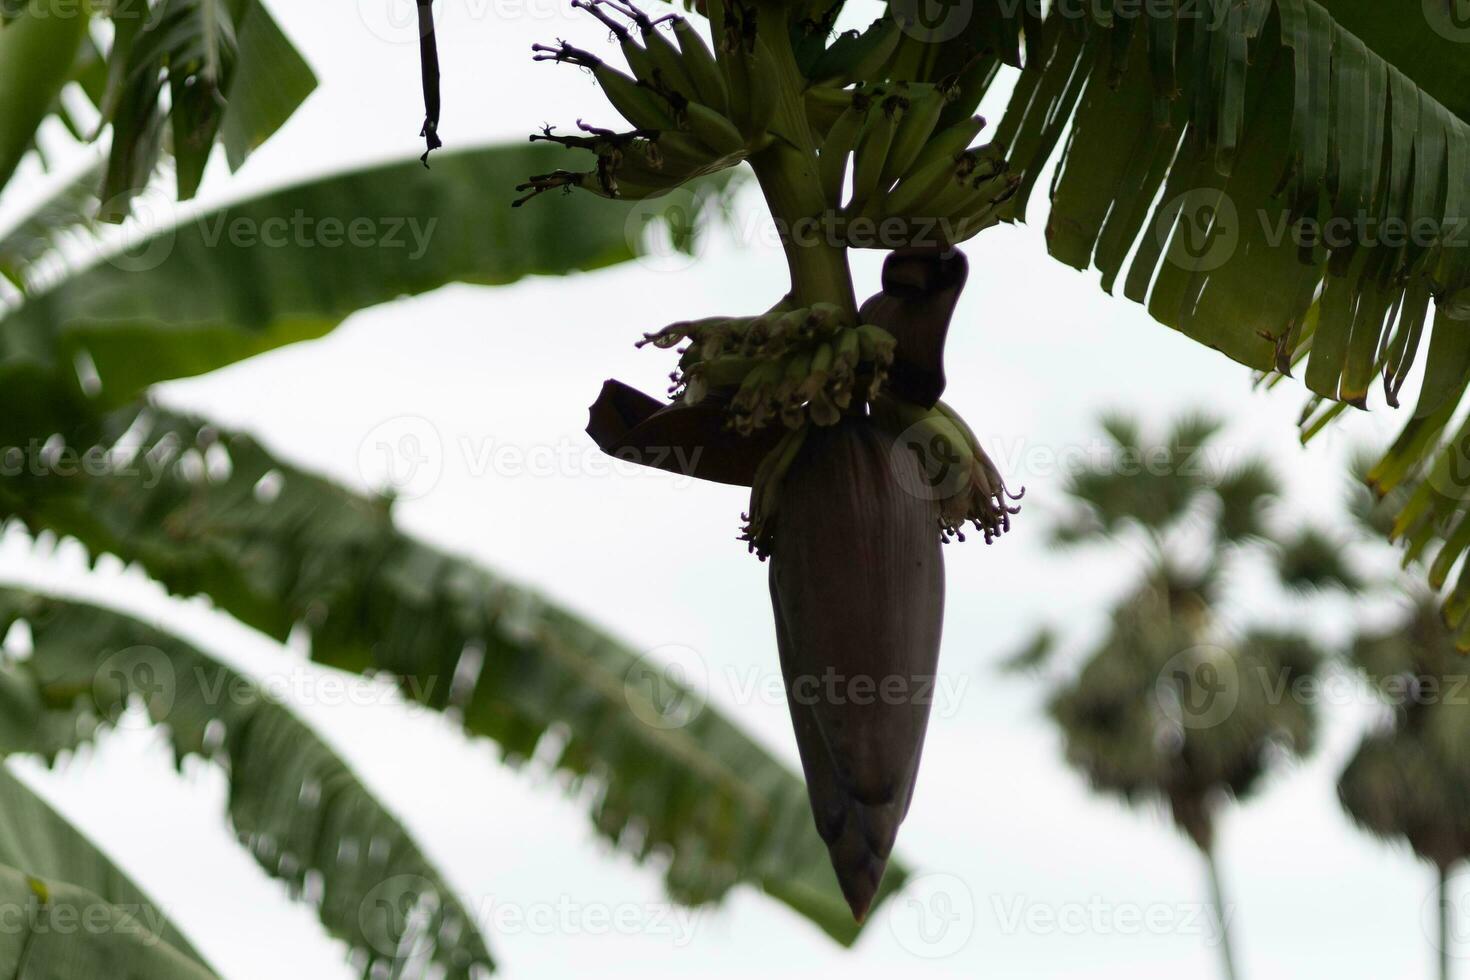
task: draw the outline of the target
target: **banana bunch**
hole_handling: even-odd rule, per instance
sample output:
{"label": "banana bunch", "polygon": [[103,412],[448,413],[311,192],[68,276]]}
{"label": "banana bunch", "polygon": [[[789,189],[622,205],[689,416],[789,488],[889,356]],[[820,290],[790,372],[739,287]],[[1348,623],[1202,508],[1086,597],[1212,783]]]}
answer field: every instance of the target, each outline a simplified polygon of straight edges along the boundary
{"label": "banana bunch", "polygon": [[931,410],[886,394],[872,401],[871,412],[873,420],[916,454],[925,485],[907,488],[919,496],[939,501],[942,540],[966,540],[962,528],[969,523],[982,532],[987,544],[1010,529],[1010,517],[1020,509],[1010,504],[1024,496],[1024,490],[1013,495],[1006,487],[1003,478],[967,423],[950,407],[940,400]]}
{"label": "banana bunch", "polygon": [[[1008,173],[1006,162],[985,148],[967,149],[986,124],[980,116],[968,118],[940,129],[939,122],[954,90],[945,84],[901,83],[859,87],[849,90],[809,90],[806,96],[809,118],[814,104],[843,107],[827,130],[819,150],[818,170],[828,204],[842,216],[847,246],[891,249],[924,244],[956,245],[1003,218],[1002,206],[1014,193],[1020,181]],[[851,195],[843,199],[850,169]]]}
{"label": "banana bunch", "polygon": [[[738,17],[719,21],[720,59],[684,17],[671,14],[655,22],[626,0],[572,0],[572,5],[598,19],[616,38],[631,74],[619,70],[593,54],[562,41],[555,45],[533,44],[534,59],[576,65],[590,71],[615,109],[635,128],[622,134],[578,124],[589,137],[559,137],[547,130],[531,139],[546,139],[597,153],[597,169],[583,172],[561,170],[535,176],[517,188],[529,192],[517,205],[549,189],[579,187],[607,197],[636,199],[658,196],[696,177],[734,166],[772,140],[768,131],[777,103],[776,70],[764,41],[745,42]],[[672,38],[659,28],[668,21]],[[718,3],[710,3],[712,24]]]}
{"label": "banana bunch", "polygon": [[679,369],[671,375],[671,393],[693,406],[718,389],[729,392],[729,426],[746,436],[778,419],[788,428],[797,429],[809,420],[818,425],[833,425],[851,405],[854,395],[867,402],[877,397],[894,357],[895,341],[891,334],[873,324],[847,324],[838,306],[822,303],[808,308],[777,309],[755,317],[719,317],[675,323],[645,337],[639,344],[667,348],[681,344]]}

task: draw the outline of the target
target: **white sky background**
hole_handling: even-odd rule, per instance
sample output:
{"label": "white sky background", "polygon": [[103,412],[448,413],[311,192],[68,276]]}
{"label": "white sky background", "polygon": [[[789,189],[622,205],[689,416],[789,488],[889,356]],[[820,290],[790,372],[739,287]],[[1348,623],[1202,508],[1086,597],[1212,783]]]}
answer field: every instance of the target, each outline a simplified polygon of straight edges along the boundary
{"label": "white sky background", "polygon": [[[505,976],[803,976],[839,968],[846,976],[1167,977],[1215,975],[1215,953],[1198,913],[1205,886],[1196,855],[1160,814],[1130,811],[1086,792],[1041,716],[1039,686],[993,669],[1042,620],[1062,625],[1073,648],[1095,636],[1135,565],[1124,557],[1049,553],[1042,533],[1063,481],[1051,459],[1094,446],[1098,412],[1121,406],[1158,423],[1200,404],[1232,420],[1220,453],[1267,452],[1288,475],[1299,515],[1333,512],[1344,495],[1343,459],[1355,444],[1381,443],[1405,413],[1354,414],[1302,451],[1294,439],[1300,387],[1253,393],[1246,370],[1151,321],[1142,310],[1046,257],[1037,205],[1031,226],[994,228],[966,246],[973,272],[949,342],[950,401],[970,419],[1010,480],[1029,489],[1015,533],[989,548],[976,541],[946,548],[950,597],[941,667],[959,697],[936,708],[915,803],[898,841],[902,858],[958,899],[961,916],[936,948],[909,941],[913,910],[890,903],[852,952],[842,950],[783,907],[745,888],[691,922],[663,908],[657,872],[609,855],[553,779],[504,770],[486,742],[469,743],[439,717],[398,708],[382,689],[343,708],[291,654],[196,602],[177,602],[111,563],[85,575],[75,548],[37,557],[15,536],[0,544],[0,578],[44,584],[158,615],[261,674],[307,680],[304,711],[396,808],[483,919]],[[723,233],[687,268],[654,263],[495,290],[455,287],[360,314],[327,338],[160,389],[164,401],[254,432],[286,457],[363,488],[378,475],[359,466],[360,449],[382,422],[416,416],[440,442],[441,478],[397,511],[406,529],[544,591],[643,650],[674,643],[696,650],[708,673],[711,700],[796,765],[784,701],[741,693],[778,676],[763,567],[736,542],[743,492],[651,473],[589,474],[599,460],[584,433],[585,408],[607,376],[661,391],[669,356],[631,347],[640,332],[679,318],[760,310],[784,292],[785,265],[773,245]],[[1354,831],[1336,805],[1334,778],[1371,711],[1363,703],[1328,705],[1322,750],[1223,821],[1221,845],[1244,976],[1428,976],[1434,952],[1423,927],[1432,876],[1409,856]],[[119,732],[57,772],[11,764],[143,882],[230,980],[351,977],[341,949],[234,845],[223,818],[224,781],[212,768],[192,766],[178,779],[156,733]],[[270,5],[321,76],[319,93],[233,183],[221,167],[211,172],[205,200],[363,161],[417,154],[421,106],[409,0]],[[568,16],[560,0],[462,0],[440,10],[448,147],[522,137],[540,122],[613,118],[584,73],[529,61],[529,43],[561,36],[600,46],[604,32]],[[635,908],[643,929],[601,936],[576,927],[496,929],[497,906],[532,913]],[[1352,609],[1323,602],[1310,615],[1326,637],[1342,635]],[[518,473],[497,449],[553,454],[550,469]],[[859,254],[860,293],[876,290],[880,254]],[[1281,621],[1303,612],[1245,591]],[[760,201],[745,196],[741,227],[752,228]],[[485,208],[503,206],[507,188],[486,188]]]}

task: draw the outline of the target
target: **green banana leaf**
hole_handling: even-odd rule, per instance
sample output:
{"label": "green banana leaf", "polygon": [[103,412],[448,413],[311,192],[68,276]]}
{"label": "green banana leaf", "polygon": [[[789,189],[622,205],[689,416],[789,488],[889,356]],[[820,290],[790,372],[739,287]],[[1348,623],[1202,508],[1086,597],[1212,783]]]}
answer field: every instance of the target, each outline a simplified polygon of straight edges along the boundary
{"label": "green banana leaf", "polygon": [[216,975],[162,914],[160,907],[78,831],[0,764],[0,906],[8,910],[5,928],[0,929],[0,978],[23,980],[38,978],[102,977],[147,980],[192,980]]}
{"label": "green banana leaf", "polygon": [[[671,699],[655,700],[638,654],[565,611],[465,561],[414,541],[395,529],[387,500],[364,498],[274,458],[254,440],[155,408],[123,410],[109,420],[101,446],[109,446],[130,429],[128,456],[109,473],[73,478],[17,478],[0,484],[0,514],[80,541],[94,556],[109,552],[140,566],[178,595],[208,594],[219,607],[272,637],[283,638],[300,623],[309,627],[313,661],[352,672],[383,672],[398,680],[405,696],[435,710],[453,710],[468,734],[492,738],[512,765],[530,759],[549,731],[561,738],[554,767],[596,788],[592,816],[598,831],[640,860],[658,852],[670,858],[665,884],[674,899],[692,904],[718,900],[736,883],[755,884],[803,914],[844,944],[858,936],[813,825],[802,780],[709,706],[681,725],[649,724],[695,696],[669,677]],[[176,465],[181,455],[205,451],[228,456],[228,475],[195,480],[197,468]],[[884,896],[902,885],[906,871],[890,866]]]}
{"label": "green banana leaf", "polygon": [[0,24],[0,189],[8,182],[23,157],[32,147],[36,131],[42,122],[51,112],[64,85],[72,79],[72,68],[83,45],[88,18],[73,10],[70,16],[59,15],[43,0],[31,0],[31,4],[20,7],[14,19]]}
{"label": "green banana leaf", "polygon": [[1055,164],[1045,230],[1050,254],[1072,267],[1098,270],[1103,288],[1145,305],[1153,318],[1262,372],[1298,370],[1317,399],[1304,418],[1307,438],[1341,412],[1334,402],[1363,406],[1374,376],[1381,376],[1391,406],[1416,362],[1424,364],[1421,399],[1399,438],[1370,479],[1382,495],[1404,486],[1414,492],[1395,529],[1410,557],[1432,559],[1430,582],[1439,588],[1460,568],[1444,612],[1470,647],[1470,565],[1461,561],[1470,542],[1470,426],[1445,437],[1470,375],[1470,161],[1470,33],[1447,0],[1404,6],[1366,0],[1203,0],[1199,3],[1051,5],[982,4],[926,64],[935,77],[962,70],[967,94],[983,95],[1004,63],[1022,70],[992,138],[1027,179],[1014,204],[1019,216],[1046,166]]}
{"label": "green banana leaf", "polygon": [[[259,0],[119,0],[98,6],[112,23],[106,52],[99,49],[88,31],[94,13],[92,4],[49,5],[34,0],[6,5],[11,15],[0,29],[0,190],[6,185],[45,118],[56,116],[80,142],[111,132],[107,163],[96,186],[102,220],[116,222],[127,216],[134,195],[146,185],[166,155],[173,159],[179,199],[195,195],[213,147],[222,142],[231,170],[238,169],[253,150],[275,133],[317,86],[312,71]],[[75,81],[101,119],[85,130],[59,98],[62,87]]]}
{"label": "green banana leaf", "polygon": [[[197,648],[142,622],[100,607],[0,587],[0,636],[18,619],[30,625],[34,650],[13,672],[28,676],[55,731],[94,732],[126,709],[130,697],[140,698],[168,737],[179,760],[191,754],[220,763],[228,773],[230,821],[241,840],[267,872],[284,880],[299,897],[313,881],[321,896],[312,902],[325,928],[361,956],[363,978],[411,960],[457,980],[480,976],[494,968],[479,926],[405,828],[310,727],[255,682]],[[71,745],[52,743],[42,748],[49,756]]]}
{"label": "green banana leaf", "polygon": [[[626,262],[640,254],[643,223],[670,214],[685,218],[726,184],[727,175],[704,182],[699,192],[647,204],[602,201],[589,195],[554,195],[535,208],[510,210],[514,185],[526,175],[577,162],[573,151],[529,143],[436,155],[432,172],[414,161],[377,166],[316,180],[223,207],[158,233],[123,254],[57,276],[0,319],[0,390],[13,391],[0,422],[0,438],[14,445],[40,434],[70,431],[100,410],[129,403],[152,383],[204,373],[275,347],[323,335],[357,310],[458,282],[500,286],[530,275],[558,275]],[[29,241],[46,235],[44,223],[32,223]],[[86,380],[78,375],[77,363],[87,364]]]}

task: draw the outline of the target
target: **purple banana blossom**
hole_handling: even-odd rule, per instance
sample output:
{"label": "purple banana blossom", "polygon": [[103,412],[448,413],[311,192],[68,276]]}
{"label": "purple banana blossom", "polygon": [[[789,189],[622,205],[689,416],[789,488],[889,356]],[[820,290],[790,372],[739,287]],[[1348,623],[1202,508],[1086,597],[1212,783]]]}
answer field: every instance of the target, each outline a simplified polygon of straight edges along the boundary
{"label": "purple banana blossom", "polygon": [[[895,417],[933,417],[945,384],[943,353],[948,326],[968,272],[964,256],[955,249],[894,251],[884,263],[882,291],[863,304],[858,321],[885,329],[896,343],[882,388],[888,409],[880,415],[859,398],[831,424],[809,423],[784,434],[778,424],[741,436],[728,423],[729,392],[714,392],[692,405],[661,401],[609,380],[591,410],[588,432],[607,454],[718,482],[749,486],[766,502],[763,515],[753,503],[748,540],[770,562],[769,583],[787,697],[815,821],[853,916],[861,922],[871,906],[914,790],[938,661],[944,602],[943,541],[968,519],[986,530],[986,540],[1006,529],[1011,512],[1000,477],[978,446],[953,425],[939,430],[971,444],[973,453],[954,492],[934,493],[935,480],[914,442],[898,442]],[[779,478],[768,476],[778,458]]]}

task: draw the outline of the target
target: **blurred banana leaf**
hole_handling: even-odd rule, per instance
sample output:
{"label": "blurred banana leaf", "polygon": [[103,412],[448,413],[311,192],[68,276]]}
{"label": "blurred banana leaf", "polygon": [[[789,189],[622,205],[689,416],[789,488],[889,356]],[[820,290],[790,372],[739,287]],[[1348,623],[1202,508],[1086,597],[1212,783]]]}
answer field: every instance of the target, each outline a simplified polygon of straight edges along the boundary
{"label": "blurred banana leaf", "polygon": [[0,977],[17,980],[82,977],[149,978],[153,980],[202,980],[216,975],[164,917],[161,909],[95,846],[0,764],[0,905],[7,909],[6,927],[0,930]]}
{"label": "blurred banana leaf", "polygon": [[1003,64],[1022,70],[992,138],[1027,179],[1013,206],[1024,217],[1031,192],[1053,164],[1045,235],[1051,255],[1074,268],[1098,270],[1102,287],[1144,305],[1153,318],[1262,372],[1299,372],[1317,399],[1303,418],[1308,437],[1340,414],[1341,403],[1364,406],[1373,377],[1380,375],[1391,406],[1416,364],[1424,365],[1420,400],[1401,436],[1371,475],[1382,495],[1406,485],[1416,492],[1394,528],[1411,557],[1432,557],[1431,583],[1440,588],[1459,569],[1444,611],[1470,647],[1470,564],[1461,561],[1470,542],[1470,427],[1447,430],[1470,380],[1470,109],[1470,31],[1453,0],[1432,0],[1407,7],[1370,0],[1207,0],[1195,3],[1048,4],[1023,2],[966,6],[967,19],[911,28],[898,53],[929,79],[957,73],[965,97],[951,109],[961,112],[991,89]]}
{"label": "blurred banana leaf", "polygon": [[[599,832],[640,860],[657,855],[668,861],[665,884],[674,899],[693,904],[718,900],[736,883],[754,883],[847,944],[858,934],[816,835],[801,779],[671,675],[566,611],[467,562],[414,541],[395,529],[387,500],[362,497],[275,458],[253,439],[155,408],[133,408],[110,417],[100,446],[117,449],[111,474],[14,479],[0,485],[0,514],[81,542],[94,555],[109,553],[137,564],[176,595],[204,594],[241,621],[281,640],[300,624],[309,629],[313,661],[352,672],[388,674],[408,698],[435,710],[450,711],[468,733],[495,740],[509,763],[520,764],[557,746],[549,762],[578,785],[594,786],[592,818]],[[894,867],[885,878],[885,896],[902,886],[906,871]],[[697,705],[689,719],[669,713]]]}
{"label": "blurred banana leaf", "polygon": [[[526,174],[567,164],[571,151],[547,145],[512,145],[437,155],[431,172],[415,161],[376,166],[316,180],[209,211],[82,268],[48,269],[45,263],[20,262],[19,277],[37,269],[24,302],[0,317],[0,386],[15,392],[0,423],[0,438],[16,444],[81,424],[98,410],[128,404],[147,386],[167,379],[197,375],[279,346],[324,335],[355,311],[457,282],[502,286],[530,275],[557,275],[627,262],[641,253],[644,224],[667,218],[688,225],[726,184],[728,174],[705,181],[698,192],[648,204],[603,201],[587,195],[549,195],[542,208],[510,210],[514,183]],[[64,218],[71,187],[54,208],[39,207],[33,221],[0,256],[55,255],[44,243],[73,228]]]}
{"label": "blurred banana leaf", "polygon": [[[95,186],[101,221],[120,222],[165,158],[173,161],[179,199],[194,197],[214,146],[222,143],[233,171],[288,120],[316,87],[315,75],[259,0],[112,0],[107,4],[28,2],[7,4],[8,16],[0,26],[0,188],[4,187],[27,152],[36,147],[37,133],[45,119],[56,117],[79,142],[111,134],[106,163]],[[80,120],[61,94],[73,82],[95,119]],[[94,18],[110,21],[106,49],[100,48],[90,30]]]}
{"label": "blurred banana leaf", "polygon": [[314,731],[258,683],[189,644],[135,619],[101,608],[0,587],[0,636],[19,620],[29,624],[33,650],[11,673],[30,682],[46,722],[31,726],[57,740],[35,747],[48,757],[72,747],[118,717],[135,696],[168,737],[179,760],[191,754],[219,763],[227,771],[230,820],[241,841],[267,872],[286,881],[298,898],[307,895],[328,932],[348,943],[363,963],[363,975],[412,959],[443,971],[442,976],[467,980],[494,968],[478,925],[403,826]]}

